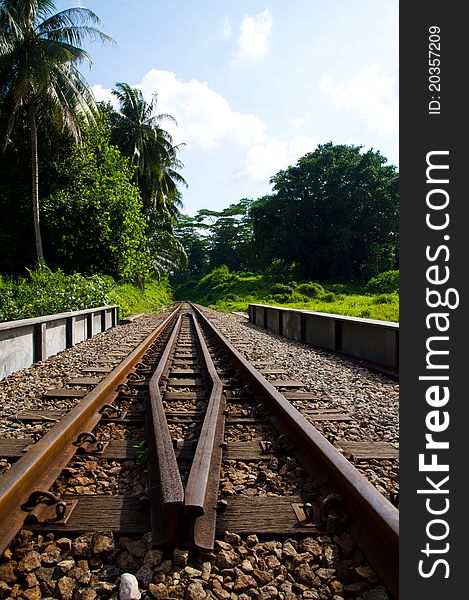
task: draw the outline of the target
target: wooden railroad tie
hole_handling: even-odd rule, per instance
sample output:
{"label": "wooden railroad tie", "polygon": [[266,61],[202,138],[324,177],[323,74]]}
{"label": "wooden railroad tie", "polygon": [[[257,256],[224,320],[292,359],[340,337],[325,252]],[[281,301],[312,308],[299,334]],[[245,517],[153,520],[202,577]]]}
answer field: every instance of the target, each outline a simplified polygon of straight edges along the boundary
{"label": "wooden railroad tie", "polygon": [[354,442],[340,441],[338,443],[345,456],[349,457],[355,460],[384,459],[393,460],[399,458],[399,451],[390,444],[386,442]]}
{"label": "wooden railroad tie", "polygon": [[[27,523],[27,528],[33,530],[59,531],[65,534],[78,533],[84,531],[101,531],[105,521],[106,529],[122,535],[143,534],[150,530],[150,517],[147,507],[148,500],[135,497],[121,496],[81,495],[79,496],[64,496],[63,500],[70,504],[75,503],[73,511],[68,515],[65,522],[51,522]],[[222,536],[225,531],[241,534],[255,532],[259,534],[272,535],[291,535],[297,533],[311,533],[318,530],[318,526],[314,523],[302,525],[298,519],[296,509],[304,504],[300,496],[278,496],[258,497],[239,495],[228,498],[224,512],[219,512],[217,520],[217,534]]]}

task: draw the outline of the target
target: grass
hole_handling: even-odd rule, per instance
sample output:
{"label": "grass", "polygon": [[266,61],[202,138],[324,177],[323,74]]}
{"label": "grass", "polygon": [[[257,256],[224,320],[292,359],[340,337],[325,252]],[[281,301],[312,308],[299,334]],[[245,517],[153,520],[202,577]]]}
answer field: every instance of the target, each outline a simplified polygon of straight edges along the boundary
{"label": "grass", "polygon": [[120,308],[119,313],[121,318],[126,317],[132,314],[149,313],[156,312],[169,305],[172,304],[172,292],[166,280],[159,281],[155,278],[146,282],[144,292],[130,284],[117,284],[112,287],[108,294],[108,300],[110,304],[117,304]]}
{"label": "grass", "polygon": [[399,297],[397,292],[387,293],[367,293],[365,285],[329,284],[320,284],[312,282],[297,283],[293,282],[281,283],[263,275],[232,273],[222,266],[200,280],[193,280],[174,288],[175,298],[183,300],[191,300],[218,310],[226,312],[235,311],[246,312],[249,304],[253,303],[274,305],[307,310],[395,322],[399,322]]}
{"label": "grass", "polygon": [[209,306],[219,311],[229,312],[233,311],[246,312],[247,308],[250,303],[266,304],[313,311],[366,318],[386,321],[399,322],[399,300],[397,294],[387,295],[385,304],[376,303],[377,298],[372,296],[355,294],[350,294],[339,298],[332,302],[326,302],[318,300],[313,300],[305,302],[285,302],[281,303],[250,296],[242,301],[225,301],[221,300],[214,304]]}

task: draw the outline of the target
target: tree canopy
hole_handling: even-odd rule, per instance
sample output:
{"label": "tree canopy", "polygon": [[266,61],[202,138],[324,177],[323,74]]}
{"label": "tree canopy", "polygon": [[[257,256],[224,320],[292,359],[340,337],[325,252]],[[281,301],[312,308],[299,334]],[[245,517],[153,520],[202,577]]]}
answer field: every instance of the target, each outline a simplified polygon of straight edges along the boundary
{"label": "tree canopy", "polygon": [[121,279],[129,279],[149,269],[149,259],[142,250],[146,225],[142,215],[142,203],[137,186],[132,182],[133,170],[128,159],[109,143],[109,132],[101,121],[83,130],[84,139],[82,146],[72,145],[67,155],[63,155],[58,171],[59,179],[66,183],[44,200],[44,218],[47,234],[46,239],[50,265],[56,268],[61,267],[68,272],[76,270],[84,274],[105,273]]}
{"label": "tree canopy", "polygon": [[55,13],[55,2],[51,0],[0,0],[0,77],[1,117],[3,121],[1,147],[4,152],[11,140],[11,135],[19,113],[27,121],[29,130],[32,174],[32,196],[33,218],[37,257],[41,262],[44,258],[40,225],[39,196],[38,137],[38,124],[43,124],[44,132],[55,126],[68,129],[77,139],[80,135],[80,123],[92,120],[95,103],[93,94],[77,65],[84,60],[91,62],[90,56],[83,47],[84,41],[93,40],[112,41],[96,27],[100,25],[99,18],[92,11],[80,7],[68,9]]}
{"label": "tree canopy", "polygon": [[372,149],[362,154],[361,147],[328,143],[305,155],[293,166],[276,174],[272,179],[274,193],[254,203],[251,210],[256,250],[265,266],[277,258],[297,264],[301,274],[325,281],[367,279],[378,272],[393,268],[396,263],[398,248],[398,176],[394,167],[385,165],[386,159]]}
{"label": "tree canopy", "polygon": [[[294,269],[298,278],[325,281],[363,281],[381,272],[398,267],[398,176],[395,167],[386,164],[386,159],[378,152],[371,150],[363,152],[361,147],[328,143],[300,158],[296,164],[280,171],[271,178],[274,193],[255,200],[244,199],[222,211],[200,210],[195,217],[180,230],[180,235],[190,254],[188,273],[199,272],[202,264],[208,269],[225,264],[232,270],[266,271],[273,264],[281,264]],[[203,246],[207,255],[205,262],[201,259],[200,250]],[[196,260],[197,267],[193,268],[195,250],[199,251]]]}
{"label": "tree canopy", "polygon": [[112,135],[112,140],[120,149],[122,153],[130,158],[135,168],[135,181],[140,189],[144,205],[144,212],[148,214],[155,211],[174,221],[177,219],[182,204],[179,186],[187,184],[178,171],[183,166],[177,156],[179,147],[174,145],[171,135],[159,125],[164,120],[176,122],[170,114],[156,114],[157,98],[156,93],[149,103],[145,100],[140,89],[133,88],[126,83],[118,83],[112,93],[118,99],[119,110],[109,112]]}
{"label": "tree canopy", "polygon": [[[90,59],[83,42],[110,39],[99,30],[99,17],[84,7],[55,12],[54,0],[0,0],[0,142],[4,151],[0,163],[0,209],[4,217],[0,225],[0,269],[14,274],[44,258],[39,218],[44,224],[46,257],[51,267],[87,274],[100,273],[143,284],[150,269],[160,274],[180,272],[179,278],[202,277],[211,270],[225,265],[233,271],[283,272],[300,279],[331,282],[367,280],[381,272],[398,267],[398,173],[377,150],[364,151],[361,146],[323,144],[271,178],[272,193],[258,199],[243,198],[220,210],[201,209],[193,218],[182,215],[182,188],[188,186],[181,174],[180,148],[162,124],[174,117],[157,113],[157,94],[147,100],[139,89],[118,81],[113,91],[118,105],[96,103],[91,90],[77,67]],[[33,218],[28,217],[27,196],[33,198]]]}

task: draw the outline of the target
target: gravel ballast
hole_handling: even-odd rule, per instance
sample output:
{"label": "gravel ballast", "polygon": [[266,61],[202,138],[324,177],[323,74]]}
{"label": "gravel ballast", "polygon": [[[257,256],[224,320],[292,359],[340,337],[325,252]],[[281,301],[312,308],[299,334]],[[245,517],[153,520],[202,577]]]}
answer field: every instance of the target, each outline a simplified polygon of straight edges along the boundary
{"label": "gravel ballast", "polygon": [[[119,537],[106,530],[74,536],[32,533],[24,530],[0,558],[0,598],[91,600],[96,598],[135,599],[169,598],[248,600],[309,598],[315,600],[389,600],[388,594],[348,533],[297,535],[289,539],[263,539],[255,534],[241,536],[228,531],[217,539],[213,553],[193,553],[181,548],[163,551],[152,548],[150,534],[137,538]],[[269,368],[284,368],[286,374],[266,376],[271,379],[301,380],[305,390],[315,394],[316,400],[292,402],[301,413],[312,408],[335,408],[351,415],[353,420],[344,422],[326,421],[313,423],[337,448],[341,441],[387,441],[398,449],[398,384],[390,379],[328,354],[259,329],[238,315],[218,313],[205,309],[218,328],[252,362],[269,362]],[[23,410],[58,409],[69,410],[79,399],[46,400],[40,397],[47,389],[64,387],[70,378],[84,375],[83,366],[103,366],[101,360],[118,346],[126,345],[128,353],[167,316],[166,312],[156,315],[146,316],[98,335],[44,362],[18,372],[0,382],[0,436],[5,437],[29,438],[34,431],[44,433],[53,423],[30,425],[10,418]],[[275,458],[259,462],[224,461],[220,491],[220,497],[288,495],[297,492],[308,481],[295,459],[287,457],[279,461]],[[67,494],[70,489],[79,494],[124,494],[147,496],[146,469],[130,461],[120,462],[78,456],[56,487]],[[386,494],[398,486],[398,465],[396,460],[366,460],[354,465],[381,491]],[[267,431],[270,426],[260,425],[227,426],[225,438],[228,442],[252,439]],[[128,434],[121,425],[101,425],[100,438],[119,439],[136,438],[135,432]],[[0,473],[9,467],[8,461],[0,460]],[[173,425],[176,434],[183,435],[182,425]]]}

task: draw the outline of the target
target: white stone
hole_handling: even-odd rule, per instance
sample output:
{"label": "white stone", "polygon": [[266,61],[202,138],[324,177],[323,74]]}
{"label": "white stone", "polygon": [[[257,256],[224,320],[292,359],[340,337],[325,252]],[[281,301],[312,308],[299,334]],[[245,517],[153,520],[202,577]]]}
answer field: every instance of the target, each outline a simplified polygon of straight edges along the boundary
{"label": "white stone", "polygon": [[128,573],[124,573],[121,578],[119,589],[119,600],[140,600],[141,596],[141,592],[139,590],[137,578],[132,574]]}

